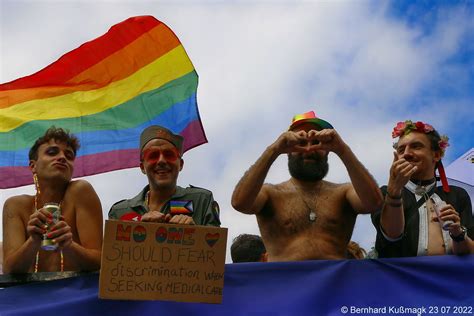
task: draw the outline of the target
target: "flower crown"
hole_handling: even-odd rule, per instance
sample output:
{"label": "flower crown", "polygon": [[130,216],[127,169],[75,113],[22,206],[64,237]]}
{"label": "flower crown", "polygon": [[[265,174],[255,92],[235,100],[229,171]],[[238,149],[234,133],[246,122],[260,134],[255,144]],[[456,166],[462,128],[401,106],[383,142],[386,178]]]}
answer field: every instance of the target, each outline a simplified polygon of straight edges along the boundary
{"label": "flower crown", "polygon": [[[400,136],[407,135],[413,131],[427,134],[436,130],[429,124],[418,121],[414,123],[410,120],[405,120],[407,121],[397,123],[392,132],[392,138],[402,137]],[[441,157],[443,157],[446,149],[449,145],[449,138],[445,135],[441,135],[438,144],[441,151]]]}

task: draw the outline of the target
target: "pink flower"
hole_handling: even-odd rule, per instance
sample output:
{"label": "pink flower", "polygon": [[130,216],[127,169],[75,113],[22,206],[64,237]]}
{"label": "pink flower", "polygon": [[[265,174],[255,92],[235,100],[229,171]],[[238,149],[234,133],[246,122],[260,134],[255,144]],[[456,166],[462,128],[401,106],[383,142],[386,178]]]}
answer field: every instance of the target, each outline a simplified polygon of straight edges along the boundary
{"label": "pink flower", "polygon": [[[392,132],[392,138],[400,137],[404,135],[408,135],[410,132],[415,131],[426,134],[434,131],[435,130],[432,125],[418,121],[414,123],[410,120],[405,120],[407,121],[397,123]],[[440,147],[442,150],[442,154],[444,154],[444,149],[449,146],[447,137],[443,136],[439,142]]]}
{"label": "pink flower", "polygon": [[406,122],[398,122],[396,126],[397,129],[400,130],[404,130],[406,126]]}
{"label": "pink flower", "polygon": [[392,138],[394,138],[398,137],[402,135],[404,130],[406,126],[406,123],[404,122],[398,122],[396,126],[394,128],[392,132]]}
{"label": "pink flower", "polygon": [[440,141],[439,140],[438,144],[440,148],[441,153],[441,157],[443,157],[445,153],[446,148],[449,146],[449,139],[446,135],[442,135]]}
{"label": "pink flower", "polygon": [[427,133],[434,131],[434,129],[431,125],[427,124],[425,124],[424,127],[424,132]]}
{"label": "pink flower", "polygon": [[423,122],[419,121],[415,123],[416,130],[420,132],[423,132],[424,134],[425,130],[424,132],[425,128],[425,124]]}
{"label": "pink flower", "polygon": [[447,136],[443,135],[442,137],[441,135],[441,140],[439,141],[439,145],[441,149],[446,149],[449,145],[449,138]]}

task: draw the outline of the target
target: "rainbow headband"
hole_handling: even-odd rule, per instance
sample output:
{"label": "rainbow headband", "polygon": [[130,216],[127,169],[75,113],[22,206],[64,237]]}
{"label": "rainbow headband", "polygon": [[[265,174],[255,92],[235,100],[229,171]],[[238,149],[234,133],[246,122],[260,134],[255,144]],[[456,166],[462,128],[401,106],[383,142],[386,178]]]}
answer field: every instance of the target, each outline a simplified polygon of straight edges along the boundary
{"label": "rainbow headband", "polygon": [[[407,135],[413,131],[416,132],[427,134],[435,131],[432,125],[418,121],[414,123],[410,120],[405,120],[407,121],[397,123],[392,132],[392,138],[395,138]],[[450,192],[444,168],[441,160],[438,160],[437,166],[442,184],[444,192]],[[438,143],[441,153],[441,158],[444,156],[446,149],[449,145],[449,138],[445,135],[441,135]]]}

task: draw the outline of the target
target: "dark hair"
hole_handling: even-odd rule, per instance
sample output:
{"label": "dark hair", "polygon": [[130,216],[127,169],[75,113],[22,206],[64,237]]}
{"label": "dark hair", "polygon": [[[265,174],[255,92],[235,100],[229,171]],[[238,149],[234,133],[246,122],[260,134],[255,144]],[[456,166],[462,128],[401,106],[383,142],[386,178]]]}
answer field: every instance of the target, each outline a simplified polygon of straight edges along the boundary
{"label": "dark hair", "polygon": [[68,130],[64,130],[61,128],[57,128],[53,126],[46,131],[44,135],[37,139],[34,144],[30,149],[29,154],[29,160],[38,160],[38,148],[43,144],[48,142],[53,139],[59,142],[62,142],[73,149],[74,155],[76,155],[77,151],[80,147],[79,141],[75,135],[70,134]]}
{"label": "dark hair", "polygon": [[242,234],[234,238],[231,248],[231,255],[233,263],[248,262],[260,262],[262,255],[266,253],[266,249],[263,242],[262,238],[260,236],[248,234]]}
{"label": "dark hair", "polygon": [[427,136],[430,141],[431,145],[431,149],[434,151],[441,151],[441,148],[439,144],[441,138],[439,134],[436,130],[434,130],[426,134]]}
{"label": "dark hair", "polygon": [[[442,151],[441,147],[440,146],[441,137],[439,133],[435,130],[434,130],[427,133],[419,132],[419,133],[425,134],[428,138],[430,142],[431,148],[432,150],[436,152],[438,151]],[[398,146],[398,142],[400,141],[397,141],[397,142],[393,144],[393,147],[395,150]],[[403,134],[405,135],[400,136],[400,138],[401,138],[408,134]],[[412,131],[414,132],[418,132],[419,131]]]}

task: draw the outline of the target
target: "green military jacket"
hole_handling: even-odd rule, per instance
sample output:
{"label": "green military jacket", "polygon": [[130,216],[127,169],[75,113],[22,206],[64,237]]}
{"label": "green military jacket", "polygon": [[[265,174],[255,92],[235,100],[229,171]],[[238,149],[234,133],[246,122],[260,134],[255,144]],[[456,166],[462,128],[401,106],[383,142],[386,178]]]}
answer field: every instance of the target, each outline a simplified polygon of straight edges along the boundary
{"label": "green military jacket", "polygon": [[[174,215],[181,214],[191,216],[197,225],[220,226],[219,211],[218,203],[213,199],[212,192],[208,190],[191,186],[184,188],[177,186],[175,194],[165,203],[160,211],[161,213]],[[108,214],[109,219],[113,219],[133,221],[139,221],[144,214],[148,212],[148,208],[145,202],[147,192],[150,190],[148,184],[138,195],[131,199],[122,200],[114,204],[111,208]]]}

